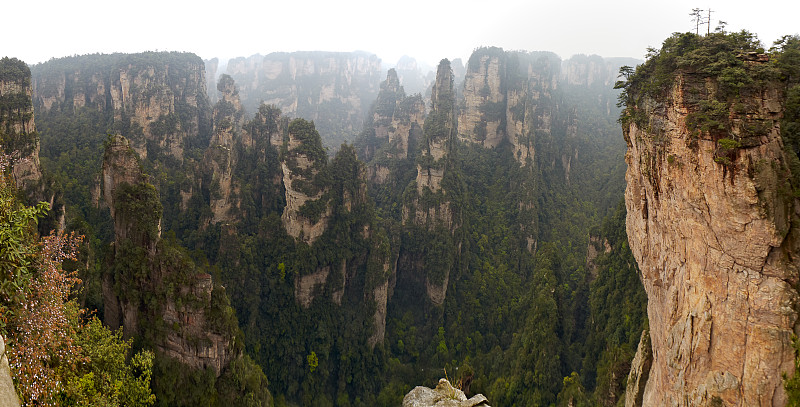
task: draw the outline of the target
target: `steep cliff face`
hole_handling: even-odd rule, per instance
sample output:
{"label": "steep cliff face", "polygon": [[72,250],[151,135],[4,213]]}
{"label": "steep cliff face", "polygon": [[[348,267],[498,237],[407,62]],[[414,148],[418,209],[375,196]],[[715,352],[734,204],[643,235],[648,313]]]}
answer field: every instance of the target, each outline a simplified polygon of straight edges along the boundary
{"label": "steep cliff face", "polygon": [[147,183],[147,178],[144,176],[140,162],[132,148],[129,141],[123,137],[119,136],[109,139],[104,156],[101,177],[101,186],[102,196],[115,222],[115,240],[121,242],[127,239],[131,239],[143,245],[149,250],[154,250],[156,241],[161,237],[161,226],[159,218],[152,235],[148,235],[139,227],[145,219],[140,219],[127,213],[119,212],[114,204],[116,199],[115,194],[122,190],[125,186],[133,186]]}
{"label": "steep cliff face", "polygon": [[[453,76],[449,61],[445,60],[438,66],[436,81],[432,89],[431,102],[431,112],[425,123],[422,149],[417,165],[416,187],[417,197],[422,196],[426,192],[435,194],[446,195],[442,187],[442,181],[447,170],[449,157],[454,147],[457,122],[455,103],[455,95],[453,85]],[[445,199],[438,205],[419,205],[417,201],[404,212],[404,221],[410,221],[418,225],[425,225],[432,227],[440,224],[448,228],[452,226],[453,218],[449,200]]]}
{"label": "steep cliff face", "polygon": [[210,90],[217,89],[217,82],[218,72],[220,68],[218,58],[213,58],[209,60],[203,60],[205,68],[206,89],[209,90],[208,95],[210,103],[215,104],[219,101],[219,95]]}
{"label": "steep cliff face", "polygon": [[301,119],[295,119],[289,126],[289,134],[286,146],[286,151],[283,155],[281,163],[286,198],[286,202],[281,219],[286,230],[291,236],[300,241],[311,244],[324,233],[331,214],[331,209],[325,196],[329,186],[325,184],[324,174],[320,176],[320,171],[324,170],[327,164],[327,155],[321,144],[320,138],[313,124]]}
{"label": "steep cliff face", "polygon": [[[107,127],[127,137],[137,154],[144,159],[153,154],[182,162],[185,149],[207,131],[210,122],[204,63],[197,55],[184,53],[147,52],[139,54],[90,55],[57,59],[33,67],[33,83],[34,103],[39,113],[51,117],[59,115],[70,115],[82,111],[98,111],[107,122]],[[155,160],[159,157],[148,157]]]}
{"label": "steep cliff face", "polygon": [[[544,52],[508,52],[497,47],[478,48],[469,58],[460,107],[458,137],[461,141],[487,148],[510,148],[513,157],[526,174],[520,179],[518,209],[521,221],[519,225],[525,235],[529,252],[535,250],[538,236],[537,191],[538,179],[533,168],[551,166],[548,161],[554,159],[553,154],[563,155],[564,170],[568,181],[569,165],[574,152],[560,146],[548,149],[546,161],[538,162],[536,158],[536,146],[552,144],[552,140],[561,136],[560,130],[553,130],[561,125],[556,123],[558,116],[565,116],[565,112],[559,111],[559,104],[554,103],[554,95],[559,85],[560,60],[555,54]],[[570,139],[570,133],[568,128],[564,139]]]}
{"label": "steep cliff face", "polygon": [[334,149],[360,131],[364,116],[378,92],[381,73],[381,62],[375,55],[360,52],[348,53],[316,52],[296,52],[292,53],[273,53],[266,56],[256,55],[246,58],[239,58],[228,61],[226,73],[232,76],[240,86],[240,95],[247,111],[255,111],[261,102],[275,105],[289,117],[300,117],[314,121],[327,147]]}
{"label": "steep cliff face", "polygon": [[31,71],[25,63],[15,58],[3,57],[0,61],[0,144],[2,152],[11,155],[12,173],[18,188],[25,189],[37,183],[41,178],[41,173],[39,159],[39,141],[34,121],[34,115],[32,103]]}
{"label": "steep cliff face", "polygon": [[210,183],[208,187],[211,192],[209,205],[213,215],[212,223],[229,222],[233,220],[232,208],[240,206],[236,197],[240,195],[241,187],[233,181],[233,172],[236,161],[235,150],[237,144],[242,142],[244,111],[238,96],[238,91],[232,78],[227,75],[223,75],[216,86],[222,98],[214,106],[214,117],[213,132],[209,148],[206,152],[204,160],[206,169],[210,172]]}
{"label": "steep cliff face", "polygon": [[465,79],[463,96],[464,100],[464,105],[459,118],[459,138],[463,140],[477,143],[489,148],[497,147],[505,137],[505,114],[506,94],[504,86],[505,72],[505,56],[501,49],[492,48],[483,53],[476,52],[471,59]]}
{"label": "steep cliff face", "polygon": [[367,173],[365,165],[359,161],[353,147],[344,145],[329,164],[314,125],[302,119],[295,119],[289,126],[289,135],[282,158],[286,196],[286,205],[281,219],[286,232],[297,240],[298,255],[306,257],[298,262],[304,265],[294,278],[294,297],[301,307],[307,309],[320,297],[342,307],[339,312],[346,312],[353,307],[375,307],[371,320],[373,328],[366,341],[371,348],[384,340],[388,282],[391,271],[391,259],[388,240],[384,232],[376,226],[373,204],[367,193]]}
{"label": "steep cliff face", "polygon": [[214,287],[209,274],[196,269],[189,259],[177,249],[161,241],[161,206],[158,200],[158,194],[143,174],[135,152],[125,137],[115,136],[109,139],[104,157],[102,177],[103,196],[112,212],[115,224],[114,254],[110,260],[110,271],[104,276],[103,289],[106,322],[113,328],[121,326],[126,337],[143,337],[164,355],[195,369],[212,368],[218,376],[238,353],[234,348],[235,326],[220,322],[218,313],[226,312],[216,297],[224,296],[219,287]]}
{"label": "steep cliff face", "polygon": [[398,160],[405,160],[414,155],[417,144],[421,138],[425,115],[425,103],[420,95],[406,96],[395,69],[389,69],[387,78],[381,85],[381,90],[371,112],[371,117],[366,124],[365,130],[356,144],[361,158],[368,163],[369,180],[374,184],[383,184],[396,167]]}
{"label": "steep cliff face", "polygon": [[552,129],[552,119],[554,106],[551,102],[552,93],[557,87],[560,61],[554,54],[542,53],[506,52],[499,48],[480,48],[473,53],[468,63],[464,85],[463,102],[460,113],[458,132],[461,140],[478,144],[488,148],[493,148],[506,141],[512,145],[514,156],[522,166],[534,160],[534,133],[539,132],[550,133]]}
{"label": "steep cliff face", "polygon": [[435,305],[443,304],[455,255],[459,247],[453,236],[461,223],[458,210],[454,206],[453,199],[459,190],[453,154],[455,150],[457,122],[453,76],[449,61],[445,59],[440,62],[431,96],[431,110],[424,123],[424,133],[417,162],[416,177],[403,196],[402,221],[409,237],[408,242],[401,250],[399,268],[403,275],[397,277],[423,285],[430,301]]}
{"label": "steep cliff face", "polygon": [[[628,143],[626,181],[627,231],[648,297],[648,311],[653,360],[643,397],[643,405],[706,405],[720,402],[725,405],[785,405],[786,399],[780,374],[794,371],[794,351],[790,341],[797,324],[797,285],[799,245],[797,222],[800,206],[792,194],[790,166],[798,159],[793,150],[785,149],[781,125],[785,84],[773,75],[767,62],[748,61],[730,51],[731,57],[722,61],[750,80],[731,84],[725,74],[697,65],[665,67],[671,81],[659,94],[641,87],[654,73],[655,65],[688,51],[669,39],[661,51],[662,59],[652,58],[627,83],[628,108],[623,118],[625,139]],[[709,40],[724,41],[726,36],[696,37],[686,33],[684,43],[698,48],[714,46]]]}

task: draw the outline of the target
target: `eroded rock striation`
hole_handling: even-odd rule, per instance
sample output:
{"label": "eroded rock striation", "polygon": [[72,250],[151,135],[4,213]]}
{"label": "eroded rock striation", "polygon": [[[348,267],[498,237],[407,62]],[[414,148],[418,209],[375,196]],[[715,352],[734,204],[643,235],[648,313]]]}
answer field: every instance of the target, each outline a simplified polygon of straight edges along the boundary
{"label": "eroded rock striation", "polygon": [[443,59],[438,66],[436,80],[432,89],[431,111],[425,120],[420,151],[416,161],[416,175],[403,198],[402,219],[407,234],[414,237],[408,241],[415,243],[402,248],[400,256],[400,266],[405,274],[402,278],[416,281],[415,285],[422,285],[433,305],[442,305],[445,298],[451,269],[460,246],[454,235],[461,224],[459,212],[453,201],[460,190],[455,170],[454,152],[456,145],[457,118],[452,71],[449,60]]}
{"label": "eroded rock striation", "polygon": [[[794,151],[784,148],[781,124],[785,83],[751,76],[747,86],[740,85],[737,98],[718,74],[691,67],[675,70],[668,85],[659,95],[643,90],[636,80],[647,80],[638,75],[628,82],[628,105],[623,121],[623,131],[628,144],[626,181],[627,233],[648,297],[648,312],[653,361],[641,400],[642,405],[664,406],[687,405],[778,406],[787,404],[781,374],[794,372],[794,350],[790,341],[797,326],[797,285],[800,248],[797,223],[800,206],[792,191],[790,168]],[[769,72],[765,62],[730,59],[728,63],[746,75]],[[637,75],[648,73],[648,64]]]}
{"label": "eroded rock striation", "polygon": [[488,148],[494,148],[506,141],[512,145],[514,156],[522,166],[535,160],[534,137],[536,132],[551,133],[555,105],[549,101],[553,91],[557,88],[561,61],[554,54],[544,53],[506,52],[499,48],[477,48],[468,61],[463,94],[463,105],[460,112],[458,130],[459,138],[464,141],[478,144]]}
{"label": "eroded rock striation", "polygon": [[148,52],[137,54],[86,55],[53,60],[34,66],[33,71],[33,84],[34,102],[40,114],[52,116],[61,114],[70,115],[77,111],[97,111],[106,122],[107,127],[128,138],[137,154],[143,159],[154,153],[181,162],[184,158],[184,152],[201,133],[207,132],[210,122],[204,63],[195,54],[172,52]]}
{"label": "eroded rock striation", "polygon": [[213,215],[211,222],[216,223],[233,221],[232,209],[239,207],[239,202],[235,197],[240,195],[241,187],[234,180],[234,168],[237,159],[236,152],[237,143],[241,143],[244,120],[244,113],[234,81],[229,75],[222,75],[217,85],[221,97],[214,107],[213,132],[209,148],[204,156],[205,167],[210,174],[210,208]]}
{"label": "eroded rock striation", "polygon": [[4,57],[0,62],[0,108],[0,145],[2,152],[10,155],[14,180],[19,188],[25,189],[37,183],[42,178],[39,159],[39,141],[34,121],[34,113],[32,103],[31,73],[29,68],[24,62],[17,59]]}
{"label": "eroded rock striation", "polygon": [[381,84],[381,90],[376,101],[357,145],[361,159],[368,163],[369,181],[374,184],[384,184],[392,173],[396,171],[399,161],[410,159],[416,152],[417,144],[421,138],[425,117],[425,103],[420,95],[407,96],[395,70],[389,69],[386,80]]}

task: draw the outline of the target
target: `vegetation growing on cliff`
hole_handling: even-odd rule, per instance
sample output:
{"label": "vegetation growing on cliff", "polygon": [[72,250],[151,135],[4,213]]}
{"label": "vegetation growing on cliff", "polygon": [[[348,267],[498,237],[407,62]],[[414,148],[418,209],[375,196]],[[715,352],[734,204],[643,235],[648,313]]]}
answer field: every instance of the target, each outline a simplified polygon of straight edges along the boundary
{"label": "vegetation growing on cliff", "polygon": [[156,401],[150,389],[153,354],[147,351],[137,353],[130,358],[131,342],[122,340],[120,331],[113,334],[95,318],[87,319],[86,312],[72,297],[72,291],[81,283],[74,273],[63,269],[62,262],[75,259],[80,237],[59,233],[40,238],[36,233],[36,223],[49,209],[45,202],[35,207],[27,207],[18,201],[15,186],[8,172],[7,156],[0,156],[0,269],[0,311],[1,331],[7,342],[9,360],[18,392],[24,405],[68,405],[149,406]]}
{"label": "vegetation growing on cliff", "polygon": [[[38,143],[38,135],[33,128],[25,128],[33,115],[31,99],[27,93],[30,89],[30,70],[24,62],[14,58],[3,57],[0,61],[0,82],[9,87],[0,97],[0,144],[3,148],[0,152],[11,156],[11,160],[23,157],[29,157]],[[15,88],[19,88],[14,91],[8,91]]]}
{"label": "vegetation growing on cliff", "polygon": [[[614,339],[604,343],[605,330],[588,322],[590,316],[615,321],[606,307],[630,287],[615,287],[610,281],[631,281],[628,268],[615,268],[608,280],[592,285],[586,267],[587,230],[612,210],[622,186],[622,140],[605,104],[587,101],[614,99],[613,91],[564,86],[548,90],[545,82],[557,79],[561,61],[552,54],[513,53],[508,58],[513,85],[524,90],[531,79],[526,63],[536,72],[536,102],[509,113],[518,120],[528,117],[530,129],[519,137],[537,154],[520,166],[509,143],[490,149],[453,142],[455,90],[446,89],[439,114],[429,116],[425,128],[411,131],[406,158],[381,157],[391,173],[384,187],[366,189],[365,168],[350,145],[343,145],[335,157],[328,159],[315,124],[301,119],[289,125],[277,109],[264,105],[242,129],[252,140],[235,140],[229,154],[233,159],[231,195],[241,202],[228,222],[213,223],[209,201],[220,192],[198,168],[201,149],[185,151],[183,167],[177,168],[149,154],[142,164],[152,174],[164,208],[163,240],[154,259],[130,241],[115,247],[121,258],[110,271],[132,278],[124,284],[128,294],[158,310],[167,295],[185,301],[174,289],[199,272],[207,272],[224,284],[244,335],[243,348],[267,374],[278,405],[396,405],[411,386],[438,379],[444,366],[460,375],[470,392],[484,392],[494,404],[553,404],[568,383],[590,393],[618,393],[620,367],[630,355],[628,341],[641,319],[631,305],[624,327],[613,331]],[[330,216],[325,233],[310,245],[288,236],[280,216],[286,204],[279,165],[294,153],[276,146],[291,134],[299,135],[300,151],[313,160],[321,180],[311,192],[324,191],[325,206],[310,204],[300,214],[313,219],[329,206]],[[235,383],[228,394],[242,394],[265,382],[254,365],[216,379],[210,371],[191,371],[156,356],[153,384],[160,404],[198,404],[213,400],[223,403],[221,383]],[[404,225],[404,192],[416,196],[416,164],[433,169],[447,169],[439,191],[424,189],[414,206],[426,211],[435,209],[448,202],[460,229],[455,235],[446,222],[432,227]],[[88,186],[95,175],[68,159],[92,156],[93,136],[74,137],[63,156],[57,140],[51,140],[52,167],[63,167],[62,178],[74,184],[87,224],[101,229],[101,212],[89,205],[90,187],[69,180],[67,171],[83,172]],[[48,127],[74,135],[94,124],[105,138],[105,117],[96,111],[78,108],[73,116],[50,116],[46,121]],[[165,270],[164,264],[180,272],[162,288],[137,288],[137,278]],[[379,295],[389,296],[384,342],[369,342],[380,327],[375,321]],[[392,106],[387,97],[380,100],[375,111],[397,113],[423,99],[417,95]],[[434,305],[426,297],[425,277],[436,286],[447,282],[444,304]],[[406,264],[391,274],[403,252],[420,255],[419,274]],[[228,333],[234,321],[227,312],[217,312],[212,327]],[[432,142],[444,144],[448,157],[436,161],[424,151]],[[163,133],[173,130],[174,117],[162,117],[148,130]],[[155,322],[143,341],[152,340],[174,328]],[[483,113],[504,116],[496,104]],[[148,211],[156,206],[128,203]]]}

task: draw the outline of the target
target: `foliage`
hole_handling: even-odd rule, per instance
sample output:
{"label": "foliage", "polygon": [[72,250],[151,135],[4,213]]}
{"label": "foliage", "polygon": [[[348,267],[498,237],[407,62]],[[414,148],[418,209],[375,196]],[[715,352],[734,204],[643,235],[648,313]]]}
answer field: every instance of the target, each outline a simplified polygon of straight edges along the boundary
{"label": "foliage", "polygon": [[800,374],[797,373],[800,371],[800,342],[796,336],[792,336],[792,343],[795,353],[795,369],[791,377],[784,371],[782,375],[784,384],[784,388],[787,394],[788,399],[787,401],[787,405],[794,406],[800,405]]}
{"label": "foliage", "polygon": [[17,192],[10,172],[8,156],[0,155],[0,328],[4,333],[10,318],[14,317],[14,310],[26,296],[25,290],[34,271],[36,250],[35,245],[35,233],[37,221],[46,214],[50,206],[45,203],[41,203],[34,207],[23,206],[17,199]]}
{"label": "foliage", "polygon": [[[113,334],[96,319],[87,322],[81,319],[85,312],[71,296],[75,287],[80,283],[73,272],[66,271],[62,266],[65,261],[74,260],[82,238],[73,234],[56,233],[37,239],[32,223],[46,211],[47,205],[43,204],[35,208],[22,206],[13,194],[14,184],[5,174],[0,181],[0,205],[1,211],[0,234],[3,238],[3,249],[0,253],[0,265],[17,279],[3,287],[15,286],[5,299],[2,316],[7,325],[8,355],[17,389],[25,405],[138,406],[152,405],[154,398],[150,392],[149,382],[152,354],[142,353],[135,355],[129,363],[124,362],[131,344],[121,340],[121,333]],[[5,158],[0,156],[0,167],[5,168]]]}
{"label": "foliage", "polygon": [[298,142],[298,146],[290,150],[292,155],[305,155],[314,166],[316,168],[323,166],[327,163],[327,154],[322,145],[320,136],[315,128],[314,123],[301,119],[296,119],[289,123],[288,131]]}
{"label": "foliage", "polygon": [[0,96],[0,144],[3,148],[0,152],[10,155],[12,159],[17,159],[30,156],[38,144],[38,134],[31,125],[29,129],[29,122],[33,117],[33,113],[30,93],[30,70],[25,63],[15,58],[3,57],[0,61],[0,83],[5,84],[5,90]]}
{"label": "foliage", "polygon": [[60,266],[64,258],[73,258],[75,248],[79,242],[75,237],[58,234],[44,238],[36,254],[36,272],[26,287],[26,294],[15,307],[14,318],[8,323],[13,328],[9,330],[9,360],[22,401],[26,404],[55,405],[59,393],[64,391],[62,377],[68,372],[75,369],[82,358],[81,350],[76,341],[80,311],[75,303],[69,300],[70,289],[78,282],[74,276],[63,273]]}
{"label": "foliage", "polygon": [[114,193],[114,202],[116,214],[127,223],[126,227],[131,227],[130,238],[141,239],[140,243],[147,245],[154,243],[158,237],[162,211],[162,206],[157,192],[154,185],[144,182],[134,184],[122,183]]}
{"label": "foliage", "polygon": [[152,406],[157,398],[151,393],[150,386],[154,354],[150,351],[141,351],[132,357],[129,364],[126,364],[126,355],[130,352],[131,342],[123,340],[121,329],[114,333],[107,328],[96,318],[92,318],[81,330],[77,343],[87,357],[87,362],[78,364],[66,379],[65,393],[60,400],[60,404],[80,406]]}
{"label": "foliage", "polygon": [[624,201],[620,201],[614,212],[605,218],[598,231],[597,239],[605,239],[611,248],[610,252],[600,254],[595,260],[597,277],[590,285],[589,303],[590,307],[589,326],[582,374],[583,382],[587,389],[594,391],[594,398],[600,405],[613,405],[625,391],[622,380],[627,376],[641,333],[647,327],[646,312],[647,298],[639,279],[639,272],[628,244],[625,228],[626,211]]}
{"label": "foliage", "polygon": [[646,100],[660,100],[672,86],[678,75],[693,75],[702,78],[716,78],[719,87],[709,102],[722,102],[728,104],[730,99],[755,86],[763,86],[764,81],[771,79],[775,73],[767,68],[763,69],[758,65],[746,64],[742,56],[746,54],[764,52],[757,38],[749,32],[728,33],[720,31],[704,36],[691,33],[676,33],[664,41],[660,50],[650,49],[645,63],[637,66],[635,70],[625,66],[619,72],[626,80],[617,82],[616,88],[621,89],[618,106],[625,107],[620,117],[623,126],[632,121],[640,127],[646,127],[645,118],[641,113],[646,106]]}
{"label": "foliage", "polygon": [[3,57],[0,61],[0,82],[12,83],[16,83],[24,87],[30,86],[30,78],[31,76],[29,67],[22,61],[16,58]]}
{"label": "foliage", "polygon": [[[549,78],[558,78],[561,61],[550,53],[501,52],[508,65],[508,86],[537,95],[536,103],[520,103],[510,113],[513,119],[527,121],[519,142],[537,153],[520,166],[509,143],[490,149],[455,143],[455,91],[445,85],[424,128],[412,129],[407,158],[397,159],[392,146],[378,146],[373,132],[364,130],[371,143],[357,149],[374,147],[375,162],[391,170],[386,183],[374,188],[365,181],[369,168],[359,161],[352,146],[342,144],[337,155],[329,160],[314,121],[281,119],[279,109],[264,104],[242,128],[254,145],[235,142],[230,151],[236,198],[240,201],[231,224],[210,224],[211,177],[204,174],[197,150],[186,152],[185,167],[172,171],[148,154],[142,165],[155,173],[153,181],[163,203],[166,240],[158,245],[155,259],[133,242],[115,245],[117,258],[109,272],[125,280],[118,292],[143,303],[142,311],[156,316],[168,295],[184,301],[176,288],[199,272],[209,272],[226,288],[211,294],[215,309],[209,327],[230,333],[237,323],[245,335],[237,335],[256,365],[236,361],[216,379],[213,371],[192,370],[155,355],[152,383],[160,405],[264,404],[266,384],[265,371],[277,404],[322,405],[396,405],[413,385],[434,385],[444,370],[459,372],[470,392],[489,394],[492,405],[556,403],[578,393],[591,396],[610,372],[618,372],[628,354],[604,343],[605,327],[590,323],[590,316],[607,319],[613,341],[626,342],[639,321],[634,306],[624,308],[630,320],[617,324],[611,303],[630,294],[630,269],[614,269],[602,283],[592,283],[586,264],[587,230],[612,212],[622,190],[624,145],[607,102],[616,96],[614,90],[563,85],[551,90]],[[307,203],[300,212],[313,219],[327,207],[331,211],[325,232],[311,245],[296,241],[284,231],[281,216],[286,200],[280,176],[282,163],[297,170],[300,153],[313,162],[307,192],[322,193],[321,204]],[[75,122],[49,120],[80,148],[60,144],[52,131],[42,149],[51,149],[43,161],[52,168],[63,167],[62,179],[76,186],[70,199],[83,199],[85,221],[100,229],[99,217],[89,206],[89,191],[67,177],[67,170],[86,178],[86,186],[94,175],[71,160],[92,159],[93,131],[82,138],[75,135],[95,117],[106,124],[107,117],[76,109]],[[457,225],[455,232],[445,225],[403,226],[411,201],[424,211],[447,204]],[[400,90],[382,96],[374,109],[401,121],[422,96],[405,97]],[[375,332],[376,293],[386,284],[389,297],[384,342],[371,346],[368,340]],[[441,191],[416,194],[416,166],[446,170]],[[444,305],[434,305],[425,299],[425,281],[448,284]],[[326,282],[311,287],[308,305],[298,302],[297,286],[326,271]],[[180,271],[162,286],[139,285],[137,279],[169,269]],[[156,320],[143,325],[143,347],[170,328]],[[436,162],[424,151],[433,142],[446,144],[447,158]],[[501,104],[485,105],[483,114],[505,118]],[[331,104],[321,114],[333,117],[350,107]],[[236,314],[234,319],[225,304],[225,291]],[[291,147],[285,141],[290,132],[297,143]],[[180,207],[183,193],[194,194]],[[305,91],[299,99],[303,105],[311,93]]]}

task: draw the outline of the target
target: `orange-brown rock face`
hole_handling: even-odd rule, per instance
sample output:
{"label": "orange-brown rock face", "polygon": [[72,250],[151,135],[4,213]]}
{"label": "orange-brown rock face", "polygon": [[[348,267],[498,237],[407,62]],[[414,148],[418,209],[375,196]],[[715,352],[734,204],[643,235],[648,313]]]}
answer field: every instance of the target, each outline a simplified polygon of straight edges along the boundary
{"label": "orange-brown rock face", "polygon": [[[648,313],[654,358],[642,402],[651,406],[696,406],[719,402],[735,406],[780,406],[786,403],[781,374],[794,371],[794,353],[791,338],[797,322],[798,232],[793,220],[798,215],[798,201],[785,192],[788,174],[779,121],[782,115],[781,95],[776,84],[768,84],[742,97],[738,108],[727,113],[732,126],[726,135],[699,132],[686,121],[698,108],[698,102],[714,91],[715,80],[681,73],[663,101],[643,103],[649,121],[645,127],[632,123],[624,131],[628,143],[626,180],[627,233],[648,297]],[[740,141],[736,148],[727,148],[721,138]],[[756,122],[759,131],[748,132]]]}

